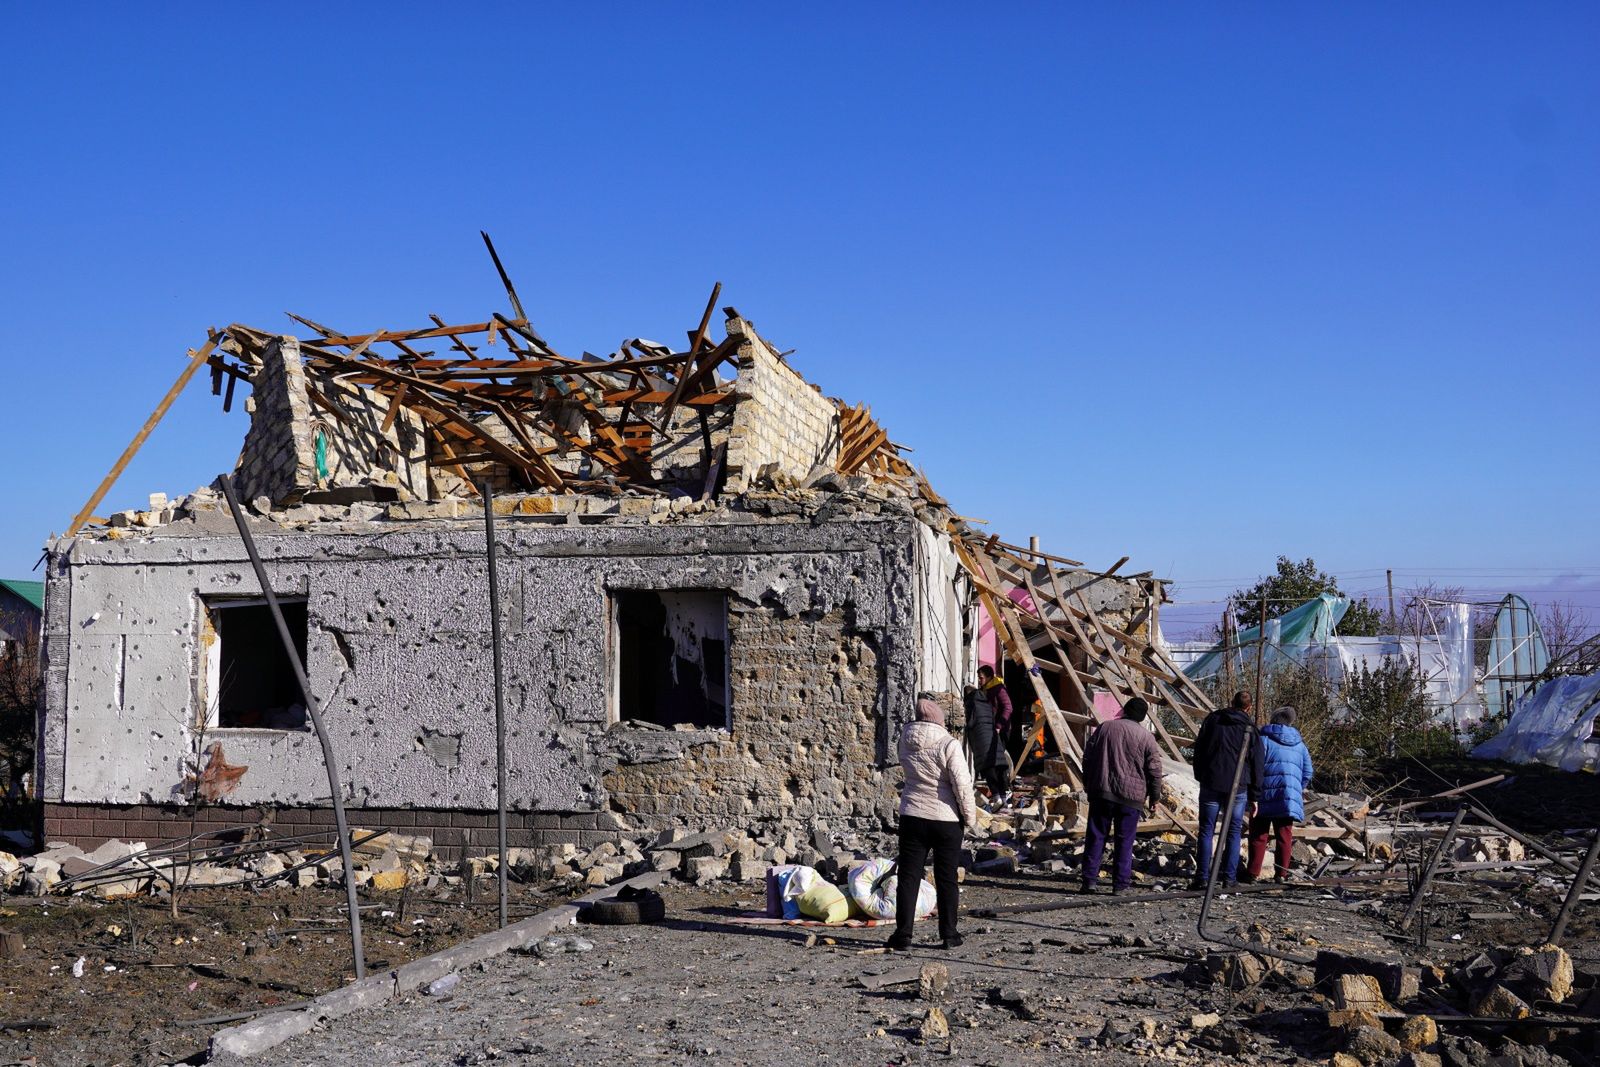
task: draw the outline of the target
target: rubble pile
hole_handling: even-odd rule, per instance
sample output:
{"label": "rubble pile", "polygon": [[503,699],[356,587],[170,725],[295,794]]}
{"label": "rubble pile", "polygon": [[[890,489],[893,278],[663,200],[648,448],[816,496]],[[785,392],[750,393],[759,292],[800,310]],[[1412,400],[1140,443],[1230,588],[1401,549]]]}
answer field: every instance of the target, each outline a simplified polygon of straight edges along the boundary
{"label": "rubble pile", "polygon": [[[909,494],[894,481],[821,469],[799,481],[776,470],[762,469],[747,492],[703,500],[675,487],[657,494],[622,493],[596,494],[509,493],[494,496],[495,515],[572,525],[614,521],[658,525],[714,516],[720,521],[739,521],[740,517],[820,522],[835,514],[866,515],[907,512],[935,529],[944,529],[952,519],[945,505]],[[475,495],[450,495],[420,500],[401,487],[359,487],[281,505],[262,495],[243,503],[253,516],[291,531],[332,533],[351,532],[373,524],[483,519],[483,500]],[[228,536],[237,534],[225,500],[216,486],[204,486],[174,499],[163,493],[150,493],[148,508],[113,512],[104,528],[93,529],[88,535],[115,541],[160,531],[163,535]]]}
{"label": "rubble pile", "polygon": [[[1247,1026],[1260,1030],[1302,1028],[1314,1020],[1325,1025],[1323,1045],[1334,1067],[1425,1067],[1493,1063],[1509,1067],[1567,1063],[1551,1052],[1578,1029],[1600,1026],[1600,968],[1579,969],[1566,951],[1557,946],[1494,948],[1448,964],[1396,956],[1361,955],[1317,947],[1317,940],[1291,930],[1278,937],[1257,925],[1246,938],[1261,946],[1261,951],[1211,952],[1184,971],[1184,978],[1193,985],[1213,987],[1256,1009]],[[1305,1007],[1268,1013],[1253,996],[1266,991],[1296,995]],[[1303,965],[1275,956],[1277,949],[1315,949],[1313,963]]]}

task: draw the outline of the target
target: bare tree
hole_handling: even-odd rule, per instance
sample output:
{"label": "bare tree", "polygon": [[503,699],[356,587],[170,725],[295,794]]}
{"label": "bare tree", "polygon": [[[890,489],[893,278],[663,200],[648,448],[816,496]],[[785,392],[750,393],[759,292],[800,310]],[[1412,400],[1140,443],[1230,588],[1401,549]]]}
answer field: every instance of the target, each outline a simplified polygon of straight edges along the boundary
{"label": "bare tree", "polygon": [[36,712],[41,693],[40,643],[37,635],[29,631],[22,640],[8,643],[0,653],[0,760],[4,761],[7,777],[2,792],[9,793],[15,789],[22,775],[32,768],[34,756],[33,746],[36,722]]}
{"label": "bare tree", "polygon": [[1587,610],[1568,601],[1550,601],[1542,606],[1536,614],[1551,662],[1556,662],[1573,651],[1594,633],[1591,617]]}
{"label": "bare tree", "polygon": [[1467,600],[1464,589],[1458,586],[1444,585],[1433,580],[1404,590],[1397,599],[1397,610],[1399,617],[1395,633],[1413,637],[1431,635],[1432,629],[1424,603],[1429,601],[1459,603]]}

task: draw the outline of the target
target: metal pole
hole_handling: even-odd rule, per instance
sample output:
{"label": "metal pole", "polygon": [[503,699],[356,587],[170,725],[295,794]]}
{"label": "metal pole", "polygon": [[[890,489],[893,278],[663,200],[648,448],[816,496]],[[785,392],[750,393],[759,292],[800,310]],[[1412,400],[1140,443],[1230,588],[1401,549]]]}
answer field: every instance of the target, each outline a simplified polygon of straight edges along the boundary
{"label": "metal pole", "polygon": [[1389,628],[1391,633],[1398,634],[1398,625],[1395,607],[1393,579],[1392,569],[1387,569],[1386,575],[1388,595],[1389,619]]}
{"label": "metal pole", "polygon": [[[1467,813],[1469,805],[1464,802],[1460,804],[1448,829],[1431,856],[1423,872],[1409,906],[1399,921],[1399,929],[1403,932],[1421,907],[1423,899],[1443,858],[1453,844]],[[1425,942],[1426,925],[1418,939]]]}
{"label": "metal pole", "polygon": [[1264,708],[1262,698],[1263,671],[1267,642],[1265,634],[1265,627],[1267,619],[1267,599],[1264,595],[1261,600],[1261,608],[1258,626],[1257,659],[1254,688],[1255,718],[1257,726],[1263,725]]}
{"label": "metal pole", "polygon": [[1553,945],[1559,945],[1571,916],[1600,855],[1600,830],[1596,830],[1588,851],[1573,882],[1568,894],[1546,941]]}
{"label": "metal pole", "polygon": [[502,928],[508,926],[507,801],[506,735],[503,690],[502,642],[498,587],[493,488],[488,479],[484,479],[479,487],[484,510],[492,644],[493,682],[495,717],[497,779],[497,828],[499,921]]}
{"label": "metal pole", "polygon": [[219,481],[274,621],[320,743],[331,794],[339,840],[350,918],[350,927],[355,975],[358,980],[365,977],[361,922],[356,891],[350,836],[344,808],[343,793],[334,752],[322,718],[320,707],[312,692],[300,655],[291,636],[259,555],[229,475],[222,474]]}

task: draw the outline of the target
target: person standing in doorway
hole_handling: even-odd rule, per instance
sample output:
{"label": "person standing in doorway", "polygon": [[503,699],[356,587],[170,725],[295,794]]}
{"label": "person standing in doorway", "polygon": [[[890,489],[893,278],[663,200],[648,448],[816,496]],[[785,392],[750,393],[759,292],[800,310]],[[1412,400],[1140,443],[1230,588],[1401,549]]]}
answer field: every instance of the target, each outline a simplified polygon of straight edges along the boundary
{"label": "person standing in doorway", "polygon": [[1007,799],[1013,767],[1009,748],[1013,711],[1013,706],[1008,692],[992,666],[986,664],[978,667],[978,701],[988,703],[993,727],[992,758],[985,776],[995,800],[1002,802]]}
{"label": "person standing in doorway", "polygon": [[993,725],[993,709],[989,700],[975,685],[967,685],[963,695],[965,722],[964,734],[968,751],[971,757],[975,776],[988,783],[991,794],[998,794],[993,776],[996,741]]}
{"label": "person standing in doorway", "polygon": [[1131,886],[1133,873],[1133,846],[1141,813],[1148,807],[1152,814],[1160,796],[1163,763],[1154,736],[1144,724],[1149,709],[1146,700],[1135,696],[1122,707],[1122,716],[1098,726],[1089,739],[1084,755],[1084,780],[1089,799],[1088,825],[1082,869],[1081,893],[1094,893],[1109,835],[1114,842],[1112,894],[1120,894]]}
{"label": "person standing in doorway", "polygon": [[1240,881],[1253,881],[1260,877],[1270,835],[1276,839],[1275,881],[1289,880],[1295,821],[1304,821],[1303,793],[1313,779],[1313,766],[1309,750],[1295,726],[1296,712],[1293,707],[1282,707],[1273,712],[1270,723],[1260,731],[1263,780],[1259,805],[1250,825],[1249,868]]}
{"label": "person standing in doorway", "polygon": [[887,944],[890,949],[910,948],[918,896],[928,858],[932,853],[940,937],[945,949],[962,945],[957,922],[959,895],[957,871],[964,828],[971,826],[975,818],[972,777],[960,745],[945,727],[943,711],[931,699],[921,698],[917,702],[916,720],[902,728],[898,748],[905,779],[900,802],[899,848],[897,862],[896,927]]}
{"label": "person standing in doorway", "polygon": [[[1254,815],[1261,794],[1262,756],[1250,714],[1252,703],[1248,693],[1236,692],[1229,707],[1210,713],[1203,722],[1195,743],[1193,769],[1200,786],[1198,862],[1196,875],[1189,885],[1190,890],[1204,889],[1210,878],[1213,845],[1218,817],[1231,810],[1227,838],[1222,844],[1222,880],[1227,887],[1236,887],[1244,820]],[[1236,793],[1232,792],[1241,752],[1246,760]]]}

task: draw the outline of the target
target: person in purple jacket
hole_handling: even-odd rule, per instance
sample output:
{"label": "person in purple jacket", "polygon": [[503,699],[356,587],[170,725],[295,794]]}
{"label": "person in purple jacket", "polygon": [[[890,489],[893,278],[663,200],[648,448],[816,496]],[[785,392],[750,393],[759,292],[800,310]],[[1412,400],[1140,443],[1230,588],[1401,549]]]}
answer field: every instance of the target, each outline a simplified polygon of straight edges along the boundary
{"label": "person in purple jacket", "polygon": [[1261,795],[1255,816],[1250,821],[1249,863],[1247,876],[1240,881],[1253,881],[1260,877],[1270,835],[1276,839],[1276,860],[1275,881],[1289,880],[1295,822],[1304,820],[1303,793],[1313,779],[1313,765],[1309,750],[1295,726],[1296,712],[1293,707],[1283,707],[1274,712],[1268,725],[1261,730],[1259,743],[1263,769]]}
{"label": "person in purple jacket", "polygon": [[1085,787],[1090,800],[1080,893],[1094,893],[1109,835],[1115,842],[1112,892],[1119,895],[1131,885],[1133,873],[1133,846],[1140,817],[1146,806],[1153,812],[1161,793],[1162,759],[1152,732],[1143,724],[1149,710],[1146,700],[1135,696],[1123,706],[1122,717],[1099,725],[1089,737],[1083,760]]}

